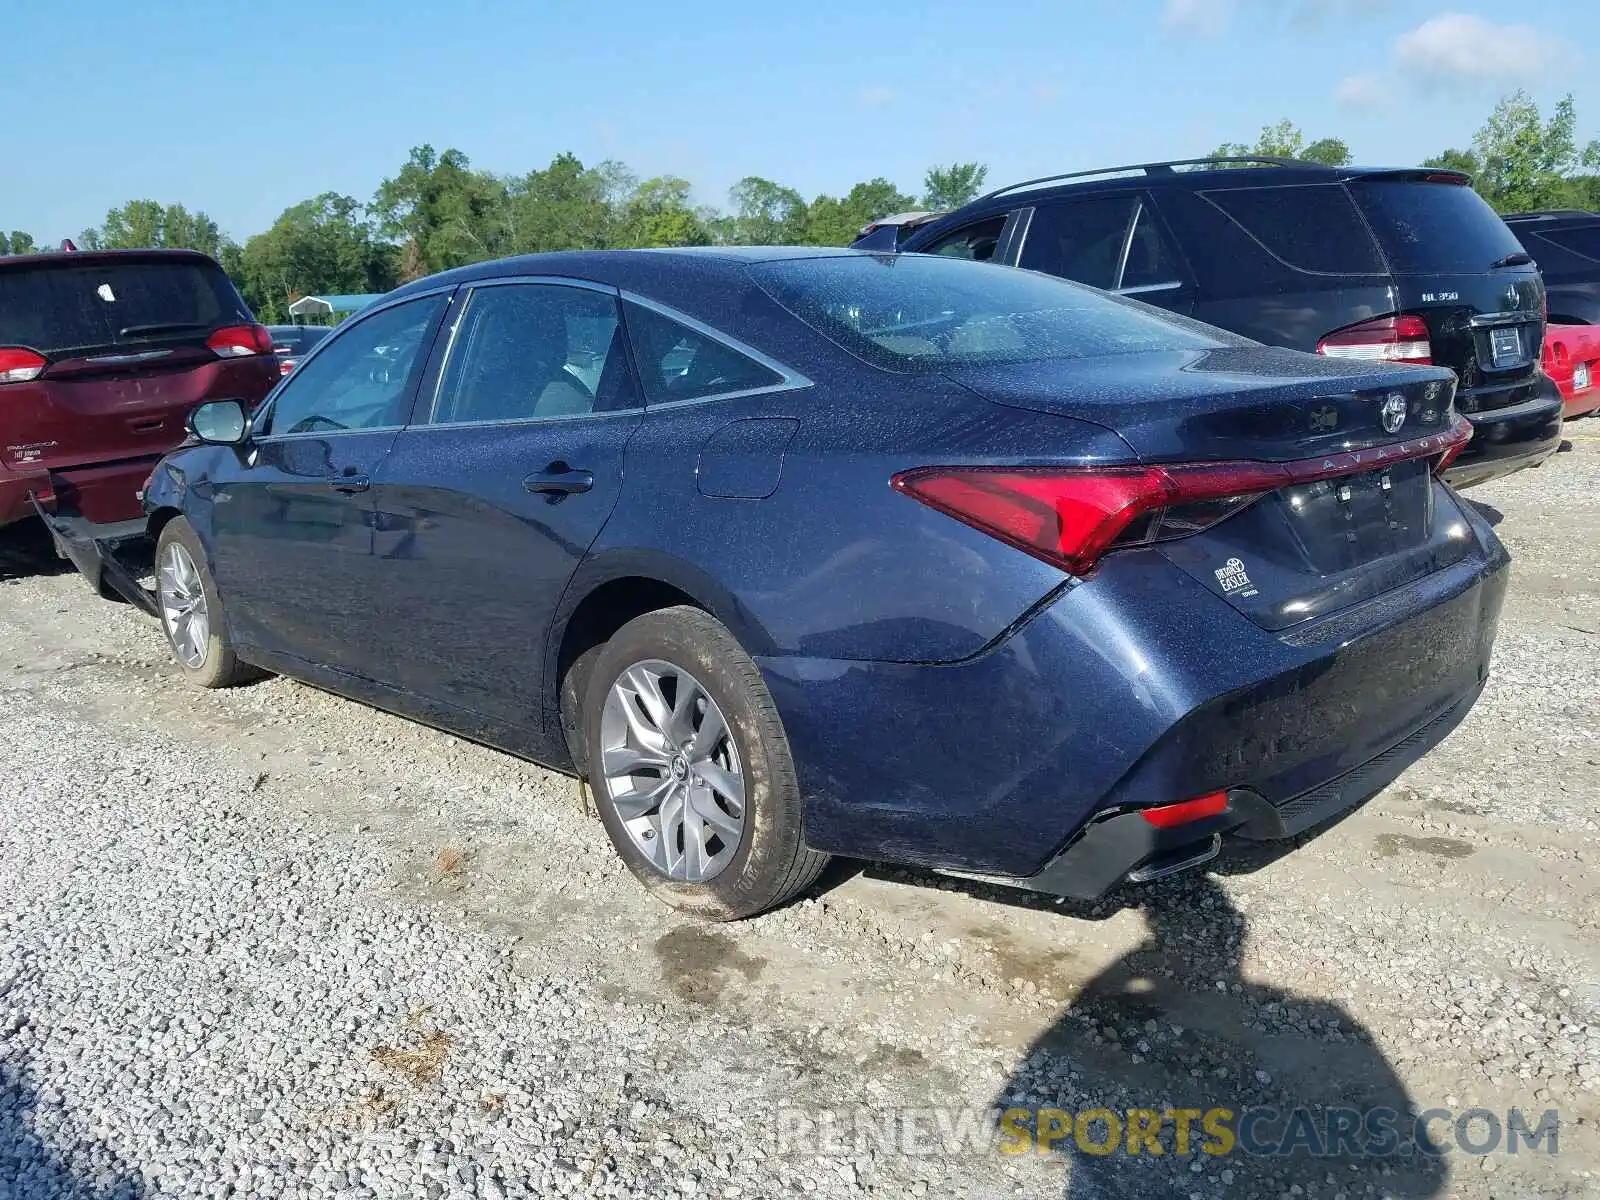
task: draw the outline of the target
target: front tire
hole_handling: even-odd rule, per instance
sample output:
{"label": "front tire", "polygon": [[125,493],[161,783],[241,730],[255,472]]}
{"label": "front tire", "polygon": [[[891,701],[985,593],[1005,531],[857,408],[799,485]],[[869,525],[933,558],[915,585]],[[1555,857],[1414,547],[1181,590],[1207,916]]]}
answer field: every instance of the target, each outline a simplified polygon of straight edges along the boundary
{"label": "front tire", "polygon": [[262,671],[238,660],[228,636],[222,605],[209,571],[203,546],[185,518],[176,516],[164,526],[157,543],[155,559],[158,607],[161,611],[161,623],[176,662],[186,679],[198,686],[210,689],[231,687],[261,677]]}
{"label": "front tire", "polygon": [[646,614],[626,624],[606,644],[595,662],[583,709],[588,775],[597,810],[617,851],[640,882],[666,904],[711,920],[735,920],[775,907],[812,884],[829,857],[805,846],[799,787],[783,726],[758,668],[726,628],[700,609],[679,606]]}

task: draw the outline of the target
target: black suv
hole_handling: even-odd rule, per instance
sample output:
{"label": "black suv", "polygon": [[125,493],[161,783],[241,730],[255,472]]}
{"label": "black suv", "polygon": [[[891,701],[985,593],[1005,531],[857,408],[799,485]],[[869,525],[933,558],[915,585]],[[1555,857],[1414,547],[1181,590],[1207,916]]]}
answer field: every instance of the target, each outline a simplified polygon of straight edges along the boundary
{"label": "black suv", "polygon": [[1547,288],[1550,322],[1562,324],[1600,324],[1600,213],[1581,210],[1561,210],[1510,215],[1504,220],[1539,265]]}
{"label": "black suv", "polygon": [[1248,158],[1146,164],[1027,181],[996,191],[942,217],[918,214],[868,227],[856,247],[969,257],[1048,272],[1127,296],[1269,343],[1338,357],[1447,365],[1460,379],[1456,406],[1475,426],[1475,437],[1446,477],[1462,487],[1544,461],[1561,443],[1562,397],[1539,367],[1545,326],[1543,283],[1533,260],[1499,216],[1471,189],[1468,176],[1449,171],[1331,168],[1285,160]]}

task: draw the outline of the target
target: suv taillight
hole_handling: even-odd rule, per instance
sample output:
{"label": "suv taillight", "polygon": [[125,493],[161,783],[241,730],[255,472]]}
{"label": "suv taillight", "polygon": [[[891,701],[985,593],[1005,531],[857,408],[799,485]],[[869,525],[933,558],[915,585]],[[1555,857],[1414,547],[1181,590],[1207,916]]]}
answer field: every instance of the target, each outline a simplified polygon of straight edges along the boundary
{"label": "suv taillight", "polygon": [[0,384],[29,381],[38,377],[48,364],[46,359],[36,352],[23,348],[2,347],[0,351]]}
{"label": "suv taillight", "polygon": [[1423,365],[1432,364],[1431,344],[1427,327],[1422,318],[1412,315],[1380,317],[1326,334],[1317,344],[1315,351],[1323,356],[1370,361],[1384,361]]}
{"label": "suv taillight", "polygon": [[1076,575],[1085,575],[1111,550],[1168,541],[1205,530],[1279,488],[1353,474],[1408,460],[1435,458],[1440,470],[1471,437],[1471,425],[1457,413],[1445,431],[1388,446],[1381,457],[1371,450],[1279,463],[1249,461],[1096,468],[931,467],[894,475],[891,486],[926,505]]}
{"label": "suv taillight", "polygon": [[207,338],[207,346],[221,357],[231,357],[270,353],[274,347],[270,331],[264,326],[257,324],[224,327],[216,330]]}

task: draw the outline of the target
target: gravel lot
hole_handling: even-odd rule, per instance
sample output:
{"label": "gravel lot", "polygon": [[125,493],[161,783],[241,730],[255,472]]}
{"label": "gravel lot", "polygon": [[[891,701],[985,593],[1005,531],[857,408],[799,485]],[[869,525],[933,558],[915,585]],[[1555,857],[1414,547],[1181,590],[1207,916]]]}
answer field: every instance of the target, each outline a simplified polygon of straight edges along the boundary
{"label": "gravel lot", "polygon": [[[1517,563],[1489,690],[1462,729],[1373,803],[1287,858],[1231,856],[1214,872],[1083,908],[873,866],[835,868],[809,900],[734,927],[697,926],[648,900],[616,861],[599,826],[578,816],[567,779],[282,679],[224,694],[199,694],[174,678],[158,628],[7,537],[0,590],[0,1196],[1038,1196],[1594,1196],[1600,1188],[1600,507],[1600,419],[1572,425],[1573,452],[1471,495],[1496,511]],[[1559,1151],[1368,1162],[934,1152],[847,1139],[801,1154],[774,1134],[800,1110],[986,1110],[1012,1102],[1113,1109],[1360,1101],[1419,1107],[1560,1110]]]}

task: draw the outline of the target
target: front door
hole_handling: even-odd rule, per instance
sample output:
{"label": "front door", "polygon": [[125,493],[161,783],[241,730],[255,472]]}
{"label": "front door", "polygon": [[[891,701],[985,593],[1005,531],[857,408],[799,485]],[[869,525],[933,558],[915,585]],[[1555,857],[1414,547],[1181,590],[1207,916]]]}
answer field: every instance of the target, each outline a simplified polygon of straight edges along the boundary
{"label": "front door", "polygon": [[640,419],[641,403],[627,355],[615,291],[567,281],[485,281],[458,298],[434,395],[420,399],[414,423],[399,435],[375,478],[376,531],[370,590],[374,607],[361,670],[370,677],[455,710],[526,729],[540,727],[543,658],[551,617],[574,571],[610,515],[621,491],[623,452]]}
{"label": "front door", "polygon": [[409,413],[416,382],[449,296],[439,293],[385,308],[350,322],[288,378],[254,422],[252,443],[214,472],[212,506],[216,552],[214,576],[239,645],[349,670],[366,627],[360,585],[363,563],[372,553],[372,480]]}

